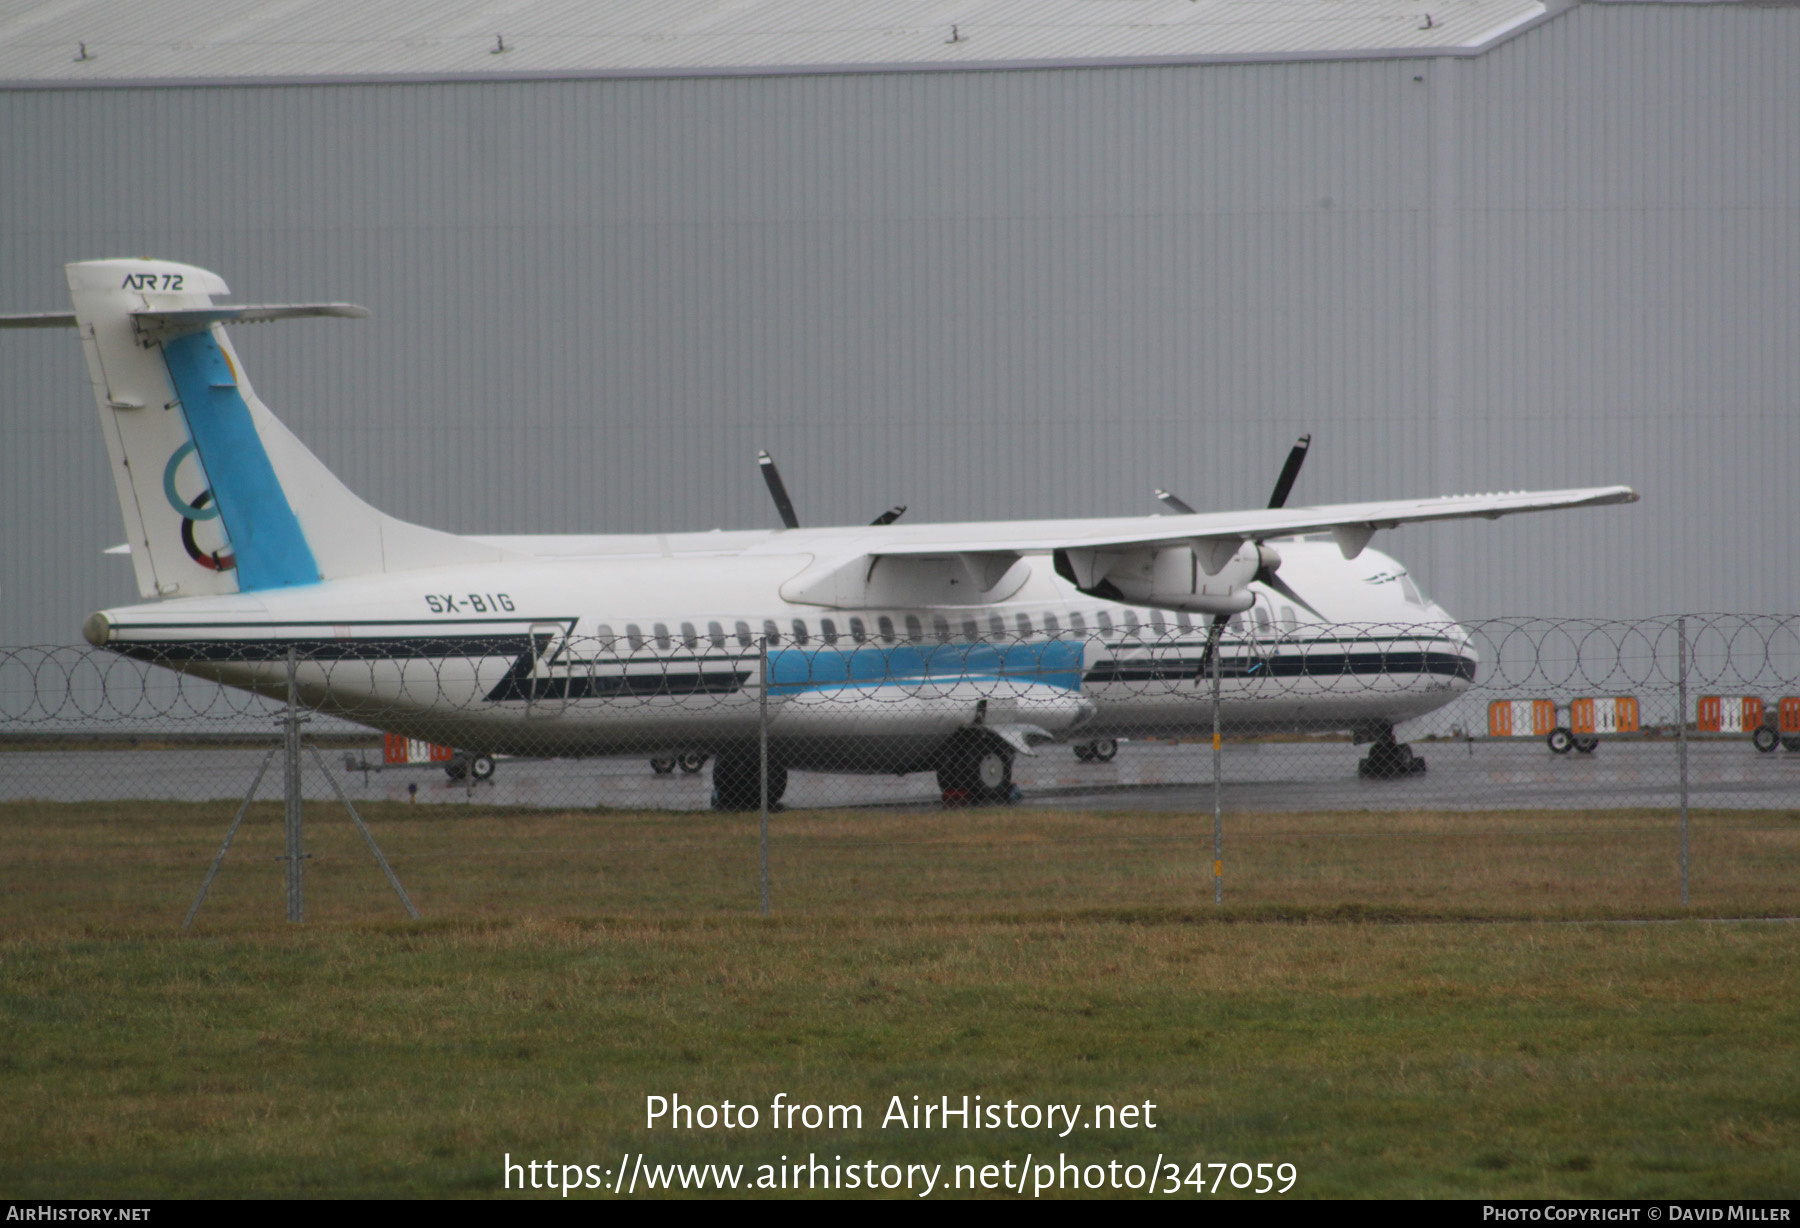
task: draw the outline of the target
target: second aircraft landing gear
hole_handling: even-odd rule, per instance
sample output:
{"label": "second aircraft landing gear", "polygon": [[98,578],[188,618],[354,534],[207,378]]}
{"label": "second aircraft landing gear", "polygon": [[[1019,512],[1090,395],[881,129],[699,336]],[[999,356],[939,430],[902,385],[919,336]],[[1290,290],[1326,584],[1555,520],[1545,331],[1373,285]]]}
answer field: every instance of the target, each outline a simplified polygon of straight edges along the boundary
{"label": "second aircraft landing gear", "polygon": [[1546,744],[1553,753],[1566,756],[1571,750],[1584,754],[1593,754],[1599,746],[1599,737],[1576,735],[1564,727],[1556,727],[1546,737]]}
{"label": "second aircraft landing gear", "polygon": [[1078,743],[1073,746],[1073,753],[1078,760],[1085,762],[1097,762],[1104,763],[1111,762],[1117,753],[1118,743],[1116,739],[1104,738],[1085,743]]}
{"label": "second aircraft landing gear", "polygon": [[454,781],[470,777],[477,782],[483,782],[492,778],[496,769],[495,759],[489,754],[457,751],[449,761],[445,762],[444,767],[447,776]]}
{"label": "second aircraft landing gear", "polygon": [[1421,774],[1427,770],[1426,760],[1414,754],[1410,745],[1397,742],[1390,726],[1371,740],[1369,752],[1358,764],[1358,776],[1371,779],[1392,779]]}

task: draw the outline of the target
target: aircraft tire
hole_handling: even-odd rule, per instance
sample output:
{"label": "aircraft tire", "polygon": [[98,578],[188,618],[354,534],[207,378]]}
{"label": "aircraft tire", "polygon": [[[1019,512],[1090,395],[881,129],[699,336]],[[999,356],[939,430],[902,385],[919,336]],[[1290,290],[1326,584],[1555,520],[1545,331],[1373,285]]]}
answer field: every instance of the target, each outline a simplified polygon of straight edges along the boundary
{"label": "aircraft tire", "polygon": [[1358,762],[1358,775],[1367,779],[1394,779],[1411,775],[1422,774],[1426,769],[1425,760],[1415,755],[1409,745],[1388,740],[1371,743],[1369,754]]}
{"label": "aircraft tire", "polygon": [[1553,753],[1559,755],[1566,755],[1575,748],[1576,742],[1574,737],[1568,729],[1559,726],[1551,731],[1546,737],[1546,744]]}
{"label": "aircraft tire", "polygon": [[1800,752],[1800,737],[1795,737],[1785,736],[1780,739],[1784,749],[1791,752]]}
{"label": "aircraft tire", "polygon": [[489,780],[494,776],[496,769],[495,759],[489,754],[475,754],[470,757],[468,761],[470,773],[475,781],[480,782]]}
{"label": "aircraft tire", "polygon": [[707,756],[697,752],[689,752],[680,756],[677,762],[682,774],[698,774],[706,764]]}
{"label": "aircraft tire", "polygon": [[1072,749],[1076,759],[1083,762],[1090,762],[1095,759],[1093,744],[1075,744]]}
{"label": "aircraft tire", "polygon": [[1761,753],[1771,753],[1781,744],[1781,740],[1776,730],[1765,725],[1757,728],[1752,735],[1752,741],[1756,750]]}
{"label": "aircraft tire", "polygon": [[1574,748],[1578,753],[1589,755],[1594,754],[1599,745],[1599,738],[1591,737],[1574,737]]}
{"label": "aircraft tire", "polygon": [[1012,777],[1012,754],[1009,747],[990,737],[961,738],[950,746],[936,773],[940,790],[947,800],[954,799],[968,805],[990,805],[1007,804],[1014,800]]}
{"label": "aircraft tire", "polygon": [[[756,754],[728,754],[715,757],[713,764],[713,808],[720,811],[733,812],[759,811],[761,807],[760,757]],[[772,762],[769,766],[769,803],[772,808],[778,805],[785,792],[788,777],[786,767]]]}
{"label": "aircraft tire", "polygon": [[668,775],[674,772],[677,762],[676,757],[653,757],[648,761],[655,775]]}
{"label": "aircraft tire", "polygon": [[1118,743],[1116,739],[1110,738],[1102,738],[1089,744],[1093,760],[1102,763],[1109,763],[1115,758],[1118,751]]}

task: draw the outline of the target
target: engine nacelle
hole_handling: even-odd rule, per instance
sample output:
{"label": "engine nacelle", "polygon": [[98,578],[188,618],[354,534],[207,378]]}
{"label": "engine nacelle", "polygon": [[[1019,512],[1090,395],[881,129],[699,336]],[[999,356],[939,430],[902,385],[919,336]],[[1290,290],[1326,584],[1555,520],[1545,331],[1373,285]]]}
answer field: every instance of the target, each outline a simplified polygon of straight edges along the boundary
{"label": "engine nacelle", "polygon": [[1191,542],[1124,551],[1102,548],[1057,550],[1054,556],[1056,571],[1084,593],[1107,600],[1203,614],[1230,614],[1250,609],[1255,599],[1247,587],[1263,567],[1278,567],[1280,560],[1274,549],[1241,539],[1198,539]]}

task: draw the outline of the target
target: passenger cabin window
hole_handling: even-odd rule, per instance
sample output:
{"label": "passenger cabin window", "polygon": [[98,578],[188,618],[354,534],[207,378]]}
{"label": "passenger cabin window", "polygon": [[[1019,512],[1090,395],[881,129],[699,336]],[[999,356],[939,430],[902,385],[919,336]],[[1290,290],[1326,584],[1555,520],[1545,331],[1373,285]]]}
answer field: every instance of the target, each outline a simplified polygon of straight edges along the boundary
{"label": "passenger cabin window", "polygon": [[1138,634],[1140,624],[1135,610],[1127,609],[1123,615],[1123,633],[1128,636],[1132,636]]}
{"label": "passenger cabin window", "polygon": [[666,650],[671,647],[671,637],[667,625],[661,622],[654,624],[655,641],[658,648]]}
{"label": "passenger cabin window", "polygon": [[809,642],[808,630],[804,620],[796,618],[792,620],[793,643],[803,646]]}
{"label": "passenger cabin window", "polygon": [[765,641],[768,647],[773,648],[779,645],[781,641],[781,635],[774,620],[763,620],[763,632]]}
{"label": "passenger cabin window", "polygon": [[849,621],[850,634],[854,642],[859,645],[865,643],[867,638],[865,623],[860,617],[852,617]]}
{"label": "passenger cabin window", "polygon": [[752,647],[752,633],[748,622],[743,620],[736,620],[734,629],[737,643],[740,647],[747,648]]}
{"label": "passenger cabin window", "polygon": [[1087,632],[1087,626],[1083,614],[1079,612],[1071,612],[1070,617],[1071,630],[1075,635],[1085,636]]}
{"label": "passenger cabin window", "polygon": [[1292,630],[1297,627],[1298,621],[1294,607],[1290,605],[1284,605],[1281,609],[1281,625],[1284,630]]}
{"label": "passenger cabin window", "polygon": [[1258,630],[1265,631],[1269,629],[1272,621],[1266,607],[1260,603],[1253,609],[1253,616]]}
{"label": "passenger cabin window", "polygon": [[627,623],[626,628],[626,634],[628,643],[631,649],[635,651],[643,649],[645,641],[640,626],[634,623]]}
{"label": "passenger cabin window", "polygon": [[609,651],[613,650],[616,638],[613,628],[608,624],[601,623],[596,627],[596,638],[601,651]]}
{"label": "passenger cabin window", "polygon": [[1168,625],[1164,612],[1160,609],[1153,609],[1150,614],[1152,630],[1159,637],[1166,636],[1168,629]]}
{"label": "passenger cabin window", "polygon": [[1029,615],[1025,613],[1016,614],[1015,622],[1018,634],[1022,638],[1031,638],[1034,634],[1034,629],[1032,621]]}
{"label": "passenger cabin window", "polygon": [[934,615],[932,619],[934,638],[940,643],[948,643],[951,638],[951,631],[947,618],[942,615]]}
{"label": "passenger cabin window", "polygon": [[988,624],[990,637],[996,640],[1003,640],[1006,636],[1005,622],[1002,616],[996,613],[989,615]]}
{"label": "passenger cabin window", "polygon": [[694,624],[690,622],[684,622],[680,624],[683,647],[689,650],[697,649],[698,645],[698,636]]}
{"label": "passenger cabin window", "polygon": [[890,617],[884,615],[878,617],[877,624],[881,640],[888,644],[893,644],[896,639],[894,624]]}
{"label": "passenger cabin window", "polygon": [[1046,635],[1052,638],[1060,637],[1061,631],[1060,621],[1054,613],[1046,613],[1044,617],[1044,624]]}
{"label": "passenger cabin window", "polygon": [[909,614],[904,617],[908,640],[919,643],[923,638],[923,631],[921,621],[916,615]]}
{"label": "passenger cabin window", "polygon": [[1104,636],[1111,636],[1115,630],[1110,614],[1103,610],[1096,613],[1096,620],[1100,633]]}
{"label": "passenger cabin window", "polygon": [[972,617],[962,621],[961,626],[962,638],[969,642],[977,642],[980,638],[980,631],[978,621]]}
{"label": "passenger cabin window", "polygon": [[1184,611],[1178,611],[1176,617],[1177,624],[1183,631],[1191,631],[1195,627],[1192,618],[1188,612]]}
{"label": "passenger cabin window", "polygon": [[708,639],[713,648],[721,649],[726,648],[727,638],[721,623],[717,621],[709,621],[708,626]]}
{"label": "passenger cabin window", "polygon": [[820,626],[821,638],[826,645],[835,645],[839,637],[835,622],[830,618],[821,619]]}

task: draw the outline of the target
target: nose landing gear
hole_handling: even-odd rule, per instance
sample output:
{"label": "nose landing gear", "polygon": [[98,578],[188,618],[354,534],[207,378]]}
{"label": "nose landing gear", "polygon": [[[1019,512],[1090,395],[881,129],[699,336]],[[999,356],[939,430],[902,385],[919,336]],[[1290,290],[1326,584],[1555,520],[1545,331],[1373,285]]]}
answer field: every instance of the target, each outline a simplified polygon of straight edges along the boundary
{"label": "nose landing gear", "polygon": [[1391,727],[1387,727],[1371,740],[1369,752],[1358,764],[1358,776],[1368,779],[1394,779],[1426,773],[1426,761],[1412,751],[1410,745],[1396,741]]}

